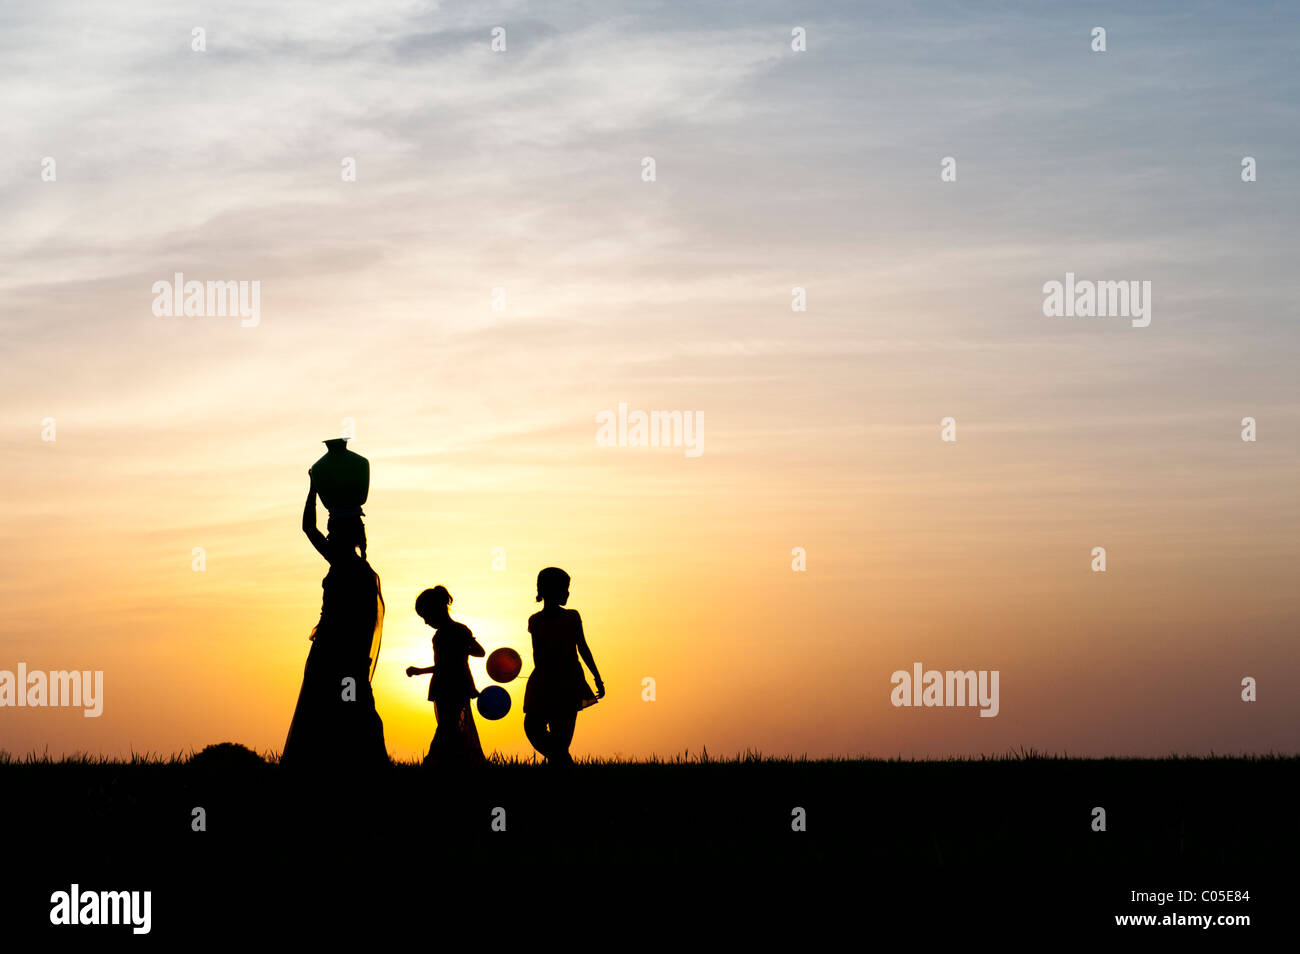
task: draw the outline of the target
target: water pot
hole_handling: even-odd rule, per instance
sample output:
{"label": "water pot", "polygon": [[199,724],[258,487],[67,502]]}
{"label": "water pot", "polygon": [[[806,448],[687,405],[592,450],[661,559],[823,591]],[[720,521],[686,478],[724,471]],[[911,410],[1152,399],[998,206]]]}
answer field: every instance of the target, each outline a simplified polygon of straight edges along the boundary
{"label": "water pot", "polygon": [[312,477],[321,501],[329,511],[359,509],[367,501],[369,485],[369,463],[367,459],[346,449],[347,438],[324,440],[328,452],[312,466]]}

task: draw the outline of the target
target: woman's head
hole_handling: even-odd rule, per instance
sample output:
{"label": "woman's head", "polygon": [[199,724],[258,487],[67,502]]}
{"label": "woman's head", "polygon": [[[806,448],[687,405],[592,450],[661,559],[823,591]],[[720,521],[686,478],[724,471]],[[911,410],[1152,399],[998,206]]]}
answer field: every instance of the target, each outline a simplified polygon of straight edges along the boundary
{"label": "woman's head", "polygon": [[558,567],[549,567],[540,571],[537,578],[537,592],[536,601],[546,601],[563,606],[569,597],[570,575]]}
{"label": "woman's head", "polygon": [[360,516],[348,515],[330,515],[327,524],[327,541],[331,548],[342,553],[352,553],[359,550],[362,559],[366,558],[366,537],[364,525]]}
{"label": "woman's head", "polygon": [[425,590],[416,598],[415,609],[418,615],[428,623],[440,622],[448,618],[448,609],[453,600],[448,590],[443,585],[439,585]]}

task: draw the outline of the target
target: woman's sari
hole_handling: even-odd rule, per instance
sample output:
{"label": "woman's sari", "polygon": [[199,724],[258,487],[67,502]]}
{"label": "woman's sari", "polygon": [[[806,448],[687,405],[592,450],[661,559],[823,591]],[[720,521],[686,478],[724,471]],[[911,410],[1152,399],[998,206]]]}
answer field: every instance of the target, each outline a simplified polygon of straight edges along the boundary
{"label": "woman's sari", "polygon": [[280,763],[293,766],[334,767],[390,764],[384,741],[382,722],[377,712],[370,684],[377,662],[382,633],[384,606],[379,577],[364,559],[353,558],[332,566],[322,582],[323,593],[321,618],[310,636],[312,643],[298,700]]}

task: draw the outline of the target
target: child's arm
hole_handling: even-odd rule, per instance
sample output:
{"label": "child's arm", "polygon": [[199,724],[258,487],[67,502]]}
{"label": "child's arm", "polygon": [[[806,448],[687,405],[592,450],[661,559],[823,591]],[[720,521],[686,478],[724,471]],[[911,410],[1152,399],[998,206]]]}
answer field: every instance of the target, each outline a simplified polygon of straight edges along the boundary
{"label": "child's arm", "polygon": [[577,628],[577,648],[581,658],[591,672],[596,683],[597,698],[603,698],[605,694],[605,688],[591,652],[587,644],[579,615],[574,610],[574,616]]}
{"label": "child's arm", "polygon": [[467,652],[469,656],[482,657],[487,654],[483,646],[473,637],[472,633],[467,628],[466,632],[467,642]]}
{"label": "child's arm", "polygon": [[418,675],[431,674],[434,672],[435,667],[416,667],[412,666],[406,668],[406,675],[410,677]]}

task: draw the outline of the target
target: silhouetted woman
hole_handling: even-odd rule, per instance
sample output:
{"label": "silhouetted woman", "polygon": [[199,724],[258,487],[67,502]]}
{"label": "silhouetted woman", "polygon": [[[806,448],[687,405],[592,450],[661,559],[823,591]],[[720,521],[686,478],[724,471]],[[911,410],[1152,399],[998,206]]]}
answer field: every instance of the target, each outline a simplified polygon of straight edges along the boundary
{"label": "silhouetted woman", "polygon": [[[537,601],[543,601],[543,609],[529,618],[528,627],[531,637],[535,669],[529,677],[523,704],[525,733],[534,748],[552,764],[572,765],[569,749],[575,728],[577,713],[604,696],[605,688],[585,639],[579,612],[564,608],[569,596],[570,576],[560,568],[551,567],[541,570],[537,579]],[[595,694],[588,686],[579,661],[580,655],[597,683]]]}
{"label": "silhouetted woman", "polygon": [[432,639],[434,666],[425,668],[407,667],[407,677],[432,673],[428,699],[434,703],[437,728],[424,764],[439,767],[460,767],[483,764],[485,759],[472,715],[471,700],[479,695],[469,670],[468,657],[484,657],[485,651],[465,625],[452,619],[448,612],[453,598],[444,586],[438,586],[423,591],[416,600],[415,611],[436,632]]}
{"label": "silhouetted woman", "polygon": [[297,767],[341,768],[391,764],[386,751],[382,722],[377,712],[370,684],[379,651],[384,610],[379,578],[367,562],[365,530],[360,514],[331,514],[327,524],[328,537],[316,528],[316,488],[314,482],[306,499],[302,527],[312,544],[330,564],[322,583],[323,593],[321,616],[310,637],[312,643],[298,700],[280,763]]}

